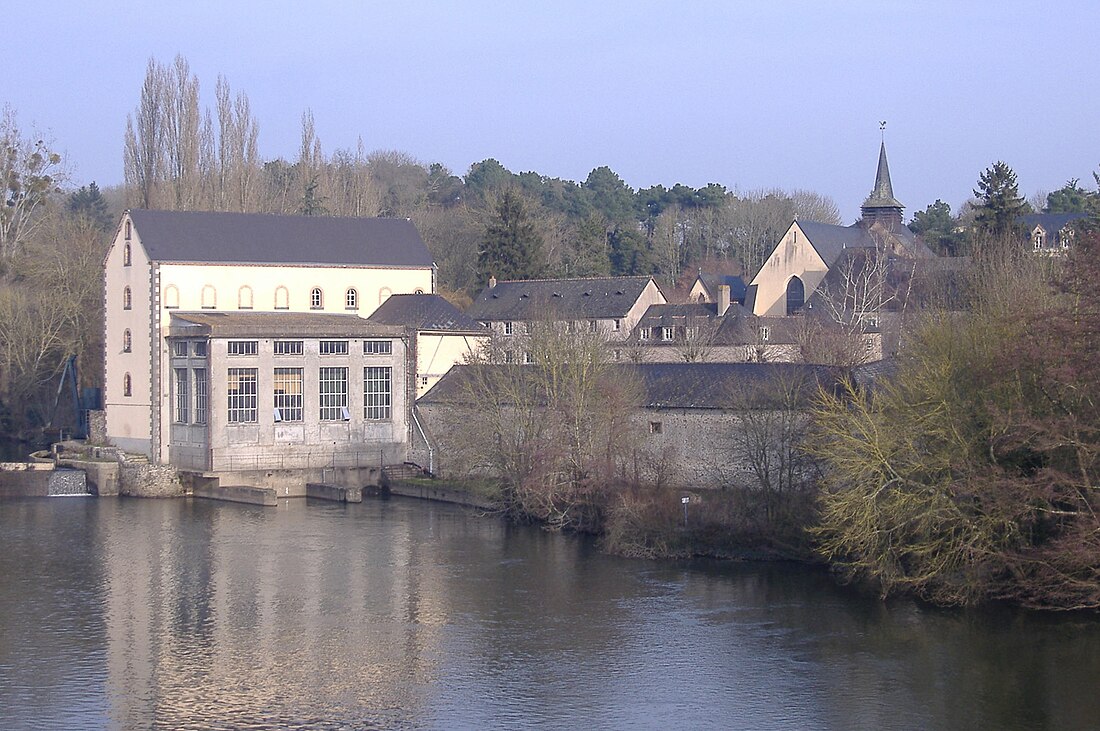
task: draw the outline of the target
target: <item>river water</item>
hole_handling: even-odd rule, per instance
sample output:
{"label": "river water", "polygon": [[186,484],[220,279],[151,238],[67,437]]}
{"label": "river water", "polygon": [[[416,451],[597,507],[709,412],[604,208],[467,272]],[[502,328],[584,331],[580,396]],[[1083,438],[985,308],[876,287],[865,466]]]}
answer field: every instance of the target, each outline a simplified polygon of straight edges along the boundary
{"label": "river water", "polygon": [[55,498],[0,501],[0,729],[290,728],[313,729],[1083,729],[1100,727],[1100,620],[1077,616],[1040,616],[1006,610],[940,611],[905,602],[882,603],[835,584],[824,572],[783,564],[634,561],[601,555],[590,541],[502,523],[458,507],[400,499],[343,505],[298,500],[267,508],[186,500]]}

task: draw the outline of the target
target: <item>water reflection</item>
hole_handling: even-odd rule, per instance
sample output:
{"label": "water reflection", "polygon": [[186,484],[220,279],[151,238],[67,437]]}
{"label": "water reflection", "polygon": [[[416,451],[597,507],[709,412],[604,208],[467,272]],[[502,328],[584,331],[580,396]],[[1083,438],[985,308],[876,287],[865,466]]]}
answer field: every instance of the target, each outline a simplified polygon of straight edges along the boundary
{"label": "water reflection", "polygon": [[1037,617],[1009,611],[943,612],[905,603],[884,605],[835,586],[826,574],[793,566],[706,562],[654,563],[607,558],[583,540],[512,526],[451,507],[402,500],[347,506],[291,500],[276,510],[193,501],[13,500],[0,504],[0,727],[12,728],[555,728],[1088,729],[1100,715],[1100,625],[1084,617]]}

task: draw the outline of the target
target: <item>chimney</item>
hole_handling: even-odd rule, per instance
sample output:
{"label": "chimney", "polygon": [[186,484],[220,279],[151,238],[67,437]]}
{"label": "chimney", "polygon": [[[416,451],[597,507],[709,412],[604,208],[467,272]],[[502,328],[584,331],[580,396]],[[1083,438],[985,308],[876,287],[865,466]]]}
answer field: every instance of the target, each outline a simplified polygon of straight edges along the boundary
{"label": "chimney", "polygon": [[497,284],[497,280],[496,277],[491,275],[488,281],[488,286],[490,289],[495,288]]}
{"label": "chimney", "polygon": [[723,317],[731,305],[731,287],[727,284],[722,284],[718,286],[718,294],[717,313],[719,317]]}

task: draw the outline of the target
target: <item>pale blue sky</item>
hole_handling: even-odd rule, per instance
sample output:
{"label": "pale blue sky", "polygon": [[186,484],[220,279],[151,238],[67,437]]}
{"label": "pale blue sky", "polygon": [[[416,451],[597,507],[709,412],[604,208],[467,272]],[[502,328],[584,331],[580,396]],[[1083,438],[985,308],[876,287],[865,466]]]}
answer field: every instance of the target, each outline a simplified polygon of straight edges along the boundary
{"label": "pale blue sky", "polygon": [[873,184],[881,118],[889,121],[887,141],[896,195],[912,214],[940,196],[957,209],[985,167],[1002,158],[1016,170],[1024,194],[1056,188],[1073,176],[1093,187],[1091,173],[1099,168],[1100,75],[1094,72],[1099,2],[609,2],[206,2],[42,2],[5,7],[0,102],[13,105],[23,125],[47,129],[74,166],[74,182],[121,183],[123,130],[127,113],[136,107],[147,60],[185,55],[202,82],[203,104],[211,104],[216,76],[224,73],[234,90],[247,91],[260,124],[260,150],[265,158],[296,156],[302,110],[312,108],[325,151],[354,146],[360,134],[368,149],[398,149],[463,174],[471,163],[493,156],[509,168],[582,181],[595,166],[608,165],[633,187],[716,182],[741,191],[773,186],[810,189],[832,196],[850,220]]}

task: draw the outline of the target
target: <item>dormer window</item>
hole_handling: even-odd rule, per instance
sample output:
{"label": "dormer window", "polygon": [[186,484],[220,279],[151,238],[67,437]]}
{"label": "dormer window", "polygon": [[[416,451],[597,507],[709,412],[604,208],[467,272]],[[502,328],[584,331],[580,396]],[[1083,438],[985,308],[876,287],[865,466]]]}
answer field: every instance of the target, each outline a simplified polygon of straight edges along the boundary
{"label": "dormer window", "polygon": [[1035,249],[1039,249],[1043,248],[1044,238],[1043,233],[1041,229],[1037,229],[1033,235],[1033,244]]}

